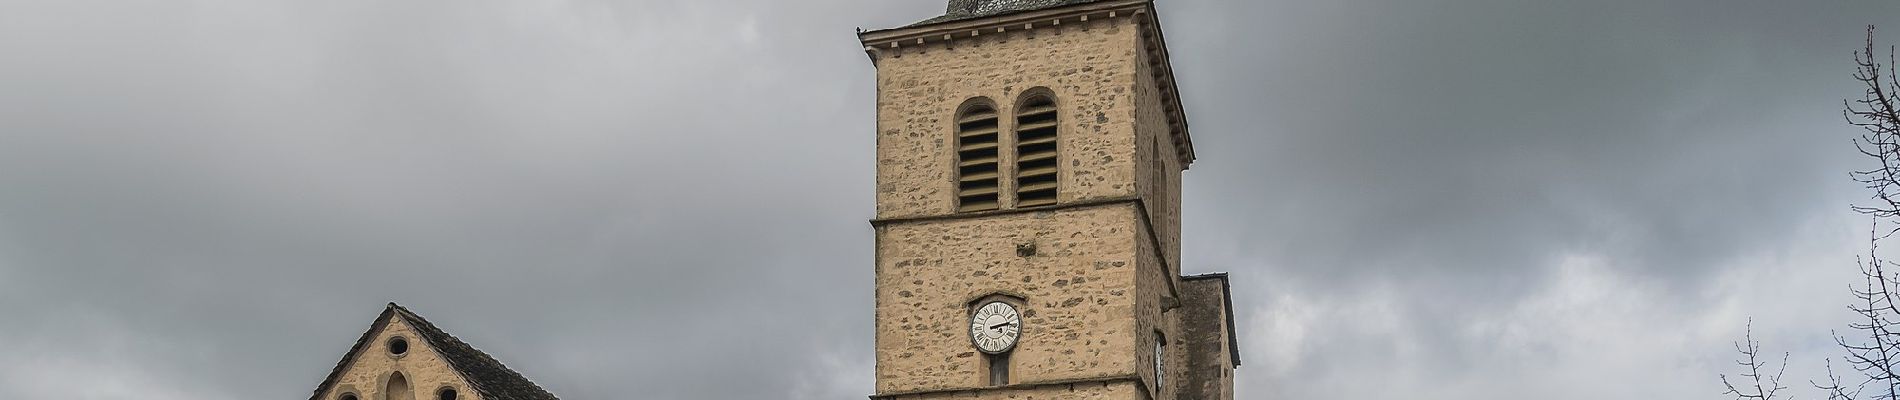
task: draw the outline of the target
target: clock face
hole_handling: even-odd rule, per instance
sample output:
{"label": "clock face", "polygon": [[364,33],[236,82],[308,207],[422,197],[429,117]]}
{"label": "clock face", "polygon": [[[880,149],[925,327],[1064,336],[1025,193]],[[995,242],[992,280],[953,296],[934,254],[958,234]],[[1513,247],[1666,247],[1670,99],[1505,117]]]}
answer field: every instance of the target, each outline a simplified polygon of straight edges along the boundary
{"label": "clock face", "polygon": [[1014,306],[998,301],[984,304],[972,315],[971,328],[971,337],[978,350],[990,354],[999,354],[1011,350],[1020,338],[1022,323],[1020,315]]}
{"label": "clock face", "polygon": [[1155,343],[1153,360],[1154,364],[1154,374],[1157,391],[1162,387],[1165,376],[1166,356],[1166,352],[1165,339],[1158,335]]}

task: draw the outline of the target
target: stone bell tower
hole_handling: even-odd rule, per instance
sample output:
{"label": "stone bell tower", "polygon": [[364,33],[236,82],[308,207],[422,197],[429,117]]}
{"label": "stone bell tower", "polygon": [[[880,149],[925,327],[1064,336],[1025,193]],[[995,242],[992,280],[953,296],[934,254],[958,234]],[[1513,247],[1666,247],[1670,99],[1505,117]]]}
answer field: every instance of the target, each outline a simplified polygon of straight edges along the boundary
{"label": "stone bell tower", "polygon": [[[1232,399],[1232,370],[1239,365],[1226,275],[1180,275],[1180,177],[1195,157],[1158,18],[1152,0],[950,0],[945,14],[907,26],[859,33],[861,42],[877,69],[876,300],[876,399]],[[992,303],[1000,303],[1009,313],[993,314]]]}

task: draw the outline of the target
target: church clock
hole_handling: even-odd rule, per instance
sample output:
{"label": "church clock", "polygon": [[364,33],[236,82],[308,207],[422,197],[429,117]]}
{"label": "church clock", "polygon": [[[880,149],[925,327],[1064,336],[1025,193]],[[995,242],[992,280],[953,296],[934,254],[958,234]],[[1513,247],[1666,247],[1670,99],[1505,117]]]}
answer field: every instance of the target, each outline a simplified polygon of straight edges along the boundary
{"label": "church clock", "polygon": [[1165,384],[1166,370],[1166,341],[1164,336],[1157,332],[1155,345],[1152,351],[1153,369],[1154,380],[1157,394],[1161,391]]}
{"label": "church clock", "polygon": [[1021,335],[1022,320],[1015,307],[1008,303],[996,301],[982,305],[971,317],[971,338],[978,350],[988,354],[1000,354],[1012,350]]}

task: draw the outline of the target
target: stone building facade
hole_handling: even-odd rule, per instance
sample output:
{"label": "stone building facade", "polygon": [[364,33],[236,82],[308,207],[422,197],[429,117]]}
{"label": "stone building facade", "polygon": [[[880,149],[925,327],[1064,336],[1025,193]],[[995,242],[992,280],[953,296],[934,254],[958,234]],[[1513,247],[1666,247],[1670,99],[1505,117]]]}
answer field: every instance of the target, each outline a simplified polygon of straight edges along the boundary
{"label": "stone building facade", "polygon": [[[860,33],[860,40],[877,69],[877,175],[875,220],[876,399],[1232,399],[1232,371],[1239,363],[1226,275],[1180,275],[1180,177],[1195,157],[1155,8],[1151,0],[951,0],[944,15],[907,26]],[[981,309],[993,302],[1006,303],[1020,318],[984,320]],[[989,339],[1006,340],[1007,350],[984,349]]]}

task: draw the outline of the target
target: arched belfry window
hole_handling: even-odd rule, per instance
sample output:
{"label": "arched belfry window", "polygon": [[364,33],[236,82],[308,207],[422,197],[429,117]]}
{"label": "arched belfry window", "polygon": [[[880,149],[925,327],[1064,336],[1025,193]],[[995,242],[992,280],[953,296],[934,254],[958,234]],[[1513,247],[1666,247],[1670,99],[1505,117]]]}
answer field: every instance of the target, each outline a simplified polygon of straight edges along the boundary
{"label": "arched belfry window", "polygon": [[999,208],[999,119],[996,107],[986,102],[977,102],[965,107],[957,116],[957,152],[958,212],[965,212],[995,210]]}
{"label": "arched belfry window", "polygon": [[1059,154],[1057,150],[1059,125],[1056,101],[1051,95],[1032,92],[1017,108],[1015,129],[1016,137],[1016,167],[1015,171],[1016,207],[1051,205],[1057,203]]}

